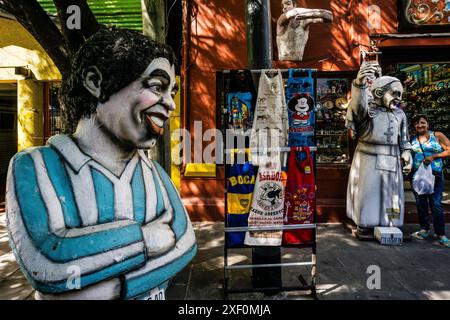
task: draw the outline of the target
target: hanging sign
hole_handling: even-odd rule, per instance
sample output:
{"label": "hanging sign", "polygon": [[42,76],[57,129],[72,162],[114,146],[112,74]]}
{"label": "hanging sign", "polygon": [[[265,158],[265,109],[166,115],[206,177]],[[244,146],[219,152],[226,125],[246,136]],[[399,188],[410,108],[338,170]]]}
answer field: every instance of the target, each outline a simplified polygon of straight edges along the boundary
{"label": "hanging sign", "polygon": [[249,92],[235,92],[231,93],[227,93],[227,97],[228,113],[229,117],[228,122],[229,129],[231,129],[236,132],[245,131],[251,128],[253,112],[251,103],[252,101],[252,94]]}
{"label": "hanging sign", "polygon": [[[248,162],[243,164],[235,163],[230,168],[227,189],[227,227],[244,227],[248,226],[248,220],[252,197],[255,181],[254,168],[252,164]],[[227,234],[228,240],[228,246],[231,247],[242,245],[244,242],[245,232],[232,232]]]}
{"label": "hanging sign", "polygon": [[313,78],[312,77],[311,70],[308,70],[308,76],[303,78],[293,78],[293,69],[290,69],[286,92],[286,99],[288,107],[289,123],[289,136],[288,145],[296,147],[307,146],[314,146],[315,107]]}
{"label": "hanging sign", "polygon": [[[305,148],[301,153],[296,153],[295,148],[291,148],[288,164],[288,175],[285,193],[285,214],[284,225],[301,224],[311,224],[314,222],[315,202],[315,183],[313,163],[309,148]],[[285,230],[283,234],[283,244],[300,244],[313,241],[313,229],[300,229],[298,230]],[[303,154],[307,156],[302,160],[297,157]]]}
{"label": "hanging sign", "polygon": [[262,70],[259,84],[258,95],[250,138],[250,145],[252,162],[256,165],[260,165],[259,154],[266,154],[263,149],[285,147],[287,143],[287,133],[288,129],[287,112],[282,75],[280,70]]}
{"label": "hanging sign", "polygon": [[[271,226],[283,225],[284,192],[283,177],[281,167],[280,154],[275,152],[270,156],[260,156],[260,164],[256,180],[248,222],[248,226],[262,227]],[[247,232],[245,238],[245,244],[255,246],[277,246],[281,245],[282,239],[282,231],[259,231],[257,232]]]}
{"label": "hanging sign", "polygon": [[399,27],[401,29],[441,29],[443,32],[448,31],[448,27],[450,26],[450,0],[406,0],[402,1],[399,1],[399,18],[400,22]]}

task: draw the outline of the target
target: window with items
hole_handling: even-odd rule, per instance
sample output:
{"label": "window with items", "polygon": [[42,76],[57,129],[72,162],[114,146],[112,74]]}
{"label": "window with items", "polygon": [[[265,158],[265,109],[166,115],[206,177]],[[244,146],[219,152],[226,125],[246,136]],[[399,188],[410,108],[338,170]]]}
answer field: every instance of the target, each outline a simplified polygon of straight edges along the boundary
{"label": "window with items", "polygon": [[351,82],[351,78],[318,78],[317,83],[316,126],[317,156],[317,164],[350,164],[349,148],[348,131],[344,124],[350,96]]}

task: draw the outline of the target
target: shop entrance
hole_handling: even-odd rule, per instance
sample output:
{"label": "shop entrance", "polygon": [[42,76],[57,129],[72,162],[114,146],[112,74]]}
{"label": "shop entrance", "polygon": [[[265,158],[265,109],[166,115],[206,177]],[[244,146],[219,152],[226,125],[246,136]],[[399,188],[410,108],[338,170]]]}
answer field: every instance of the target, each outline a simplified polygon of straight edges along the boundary
{"label": "shop entrance", "polygon": [[17,83],[0,83],[0,159],[0,206],[4,201],[6,178],[9,162],[17,151]]}

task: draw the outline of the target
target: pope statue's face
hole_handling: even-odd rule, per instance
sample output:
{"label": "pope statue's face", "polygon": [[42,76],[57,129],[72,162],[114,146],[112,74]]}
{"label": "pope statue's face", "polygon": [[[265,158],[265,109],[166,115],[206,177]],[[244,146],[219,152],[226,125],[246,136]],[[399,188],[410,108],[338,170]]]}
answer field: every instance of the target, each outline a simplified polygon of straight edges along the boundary
{"label": "pope statue's face", "polygon": [[384,94],[383,99],[383,104],[386,108],[391,109],[395,109],[400,102],[402,98],[403,88],[400,82],[395,82],[393,83],[392,83],[389,90]]}
{"label": "pope statue's face", "polygon": [[170,64],[166,58],[156,58],[151,62],[143,73],[134,81],[119,91],[110,96],[107,102],[98,104],[96,112],[98,122],[102,126],[122,143],[130,148],[149,148],[153,146],[157,138],[163,134],[163,129],[164,123],[169,117],[171,111],[175,110],[175,106],[174,97],[178,90],[175,78],[174,66]]}

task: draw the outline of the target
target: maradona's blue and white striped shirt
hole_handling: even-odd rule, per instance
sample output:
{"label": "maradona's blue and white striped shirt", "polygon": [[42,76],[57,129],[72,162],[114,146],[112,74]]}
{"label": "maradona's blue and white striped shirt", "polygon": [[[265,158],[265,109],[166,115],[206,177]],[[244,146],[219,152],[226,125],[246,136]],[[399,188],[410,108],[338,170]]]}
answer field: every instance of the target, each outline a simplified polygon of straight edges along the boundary
{"label": "maradona's blue and white striped shirt", "polygon": [[[21,268],[35,289],[43,293],[62,293],[72,290],[66,285],[71,273],[71,266],[77,266],[81,272],[81,288],[95,284],[109,291],[110,297],[130,298],[145,293],[167,281],[188,264],[196,253],[195,235],[185,209],[175,188],[164,170],[156,162],[150,161],[140,150],[130,160],[121,176],[117,177],[93,159],[81,152],[69,136],[59,135],[51,138],[47,146],[28,149],[17,154],[11,161],[8,174],[6,197],[7,216],[11,245]],[[174,247],[165,254],[155,257],[147,257],[146,244],[154,239],[144,237],[142,229],[159,223],[167,223],[175,234],[176,242]]]}

